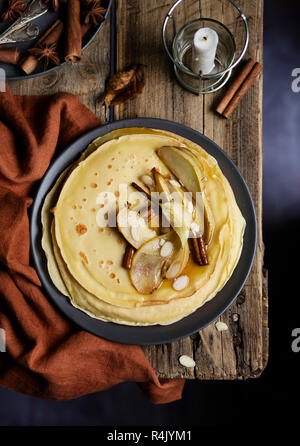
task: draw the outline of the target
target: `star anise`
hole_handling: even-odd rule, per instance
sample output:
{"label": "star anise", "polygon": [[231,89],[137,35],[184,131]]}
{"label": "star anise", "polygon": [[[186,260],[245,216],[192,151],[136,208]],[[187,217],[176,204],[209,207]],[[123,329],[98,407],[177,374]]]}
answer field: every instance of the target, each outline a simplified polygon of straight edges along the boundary
{"label": "star anise", "polygon": [[44,64],[44,70],[46,70],[50,62],[51,63],[55,65],[60,65],[60,60],[57,51],[57,47],[56,43],[51,43],[53,44],[43,44],[38,47],[32,48],[28,50],[29,53],[37,58],[39,62],[40,61],[43,60]]}
{"label": "star anise", "polygon": [[24,1],[9,0],[7,9],[5,11],[2,15],[1,18],[3,22],[11,21],[23,15],[24,12],[28,4]]}
{"label": "star anise", "polygon": [[82,13],[83,21],[86,24],[94,24],[92,25],[97,26],[104,20],[105,16],[106,10],[105,8],[101,6],[101,1],[99,0],[85,0],[83,3]]}
{"label": "star anise", "polygon": [[48,5],[49,7],[53,7],[51,8],[56,12],[58,12],[60,8],[61,4],[65,2],[65,0],[44,0],[44,3]]}

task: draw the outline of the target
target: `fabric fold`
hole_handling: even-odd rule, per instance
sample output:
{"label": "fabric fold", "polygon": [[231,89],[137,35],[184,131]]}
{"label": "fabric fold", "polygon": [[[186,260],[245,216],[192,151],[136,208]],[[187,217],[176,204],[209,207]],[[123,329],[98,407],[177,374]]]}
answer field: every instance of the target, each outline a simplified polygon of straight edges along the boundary
{"label": "fabric fold", "polygon": [[36,182],[43,177],[53,157],[59,153],[74,140],[87,131],[100,125],[99,119],[73,95],[63,93],[50,96],[14,96],[7,86],[7,91],[0,94],[0,138],[2,149],[0,155],[0,328],[4,329],[6,334],[6,352],[0,353],[0,385],[16,391],[43,398],[64,400],[107,389],[116,384],[127,381],[133,381],[139,383],[151,402],[159,405],[180,399],[184,384],[184,380],[164,380],[160,382],[140,347],[115,343],[97,337],[81,329],[64,317],[46,296],[36,272],[30,264],[30,245],[28,211],[33,199]]}

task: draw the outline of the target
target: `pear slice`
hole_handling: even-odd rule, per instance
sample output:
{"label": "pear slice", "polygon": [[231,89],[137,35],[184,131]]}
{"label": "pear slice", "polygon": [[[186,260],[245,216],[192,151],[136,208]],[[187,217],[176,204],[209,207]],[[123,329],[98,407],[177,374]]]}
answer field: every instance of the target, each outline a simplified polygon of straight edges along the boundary
{"label": "pear slice", "polygon": [[168,185],[167,179],[155,168],[153,168],[152,171],[154,179],[156,191],[160,194],[160,198],[164,201],[169,201],[171,200],[170,191]]}
{"label": "pear slice", "polygon": [[[163,202],[170,201],[170,198],[171,199],[169,190],[165,177],[155,168],[153,168],[152,171],[153,176],[155,185],[155,192],[158,192],[160,195],[160,200],[165,201]],[[160,219],[161,233],[165,233],[169,232],[170,228],[166,219]]]}
{"label": "pear slice", "polygon": [[169,221],[172,227],[179,237],[183,248],[188,240],[191,222],[192,222],[192,215],[187,212],[184,208],[183,204],[173,201],[162,203],[160,205],[163,212],[165,216]]}
{"label": "pear slice", "polygon": [[[192,201],[192,197],[187,196],[193,194],[187,192],[180,183],[176,180],[168,178],[164,176],[158,172],[155,172],[154,176],[157,189],[160,193],[164,193],[165,201],[174,201],[185,205],[188,211],[189,210],[187,205],[189,201],[193,207]],[[190,212],[191,213],[193,212],[193,208]]]}
{"label": "pear slice", "polygon": [[125,207],[118,212],[117,219],[117,225],[119,230],[130,245],[131,244],[135,249],[139,249],[141,245],[150,240],[154,238],[157,234],[155,230],[150,228],[145,221],[144,218],[139,215],[138,211],[134,210],[130,210]]}
{"label": "pear slice", "polygon": [[166,276],[165,274],[166,279],[175,279],[176,277],[180,276],[182,272],[188,263],[190,251],[188,243],[187,243],[182,247],[181,247],[171,264],[167,271],[166,272]]}
{"label": "pear slice", "polygon": [[202,175],[201,170],[198,164],[196,164],[189,154],[182,150],[178,147],[170,146],[163,146],[158,149],[157,153],[159,157],[166,165],[169,169],[175,176],[184,186],[188,191],[192,192],[194,200],[196,200],[196,193],[202,191],[201,182]]}
{"label": "pear slice", "polygon": [[[158,149],[157,153],[160,158],[188,191],[192,192],[194,200],[196,200],[197,192],[202,192],[202,197],[204,208],[204,230],[203,234],[206,244],[208,245],[212,238],[214,230],[214,219],[202,187],[202,171],[201,164],[197,157],[188,149],[183,147],[165,146]],[[201,210],[200,215],[201,217]]]}
{"label": "pear slice", "polygon": [[[170,190],[170,184],[168,179],[161,174],[156,168],[152,169],[155,182],[156,189],[160,194],[160,200],[161,198],[160,206],[165,218],[170,224],[173,228],[179,237],[182,244],[182,248],[187,242],[189,231],[185,225],[187,216],[184,209],[183,204],[183,200],[180,199],[180,196],[175,200],[173,195],[171,195]],[[162,227],[162,232],[166,232],[166,228]]]}
{"label": "pear slice", "polygon": [[[184,246],[190,230],[197,236],[197,234],[203,234],[204,230],[203,207],[202,209],[202,213],[198,206],[194,205],[191,192],[187,192],[179,182],[175,180],[167,178],[154,169],[153,170],[157,191],[165,193],[166,201],[161,204],[161,207],[164,211],[165,216],[170,222],[182,241],[182,245]],[[179,227],[183,225],[183,229]]]}
{"label": "pear slice", "polygon": [[184,208],[187,213],[191,214],[191,226],[190,228],[194,235],[203,234],[205,229],[203,216],[204,212],[204,206],[202,206],[200,210],[199,204],[197,205],[193,204],[192,193],[187,191],[176,181],[172,180],[167,180],[170,190],[172,198],[175,196],[175,200],[182,201]]}
{"label": "pear slice", "polygon": [[[214,231],[215,225],[213,215],[206,196],[204,192],[202,194],[202,198],[204,209],[204,229],[203,234],[205,242],[207,246],[209,245],[212,239]],[[196,155],[187,148],[183,147],[179,149],[183,151],[187,154],[187,155],[191,157],[194,161],[199,167],[201,171],[202,167],[200,162]],[[201,182],[202,180],[202,175],[201,177]]]}
{"label": "pear slice", "polygon": [[[168,274],[169,269],[173,266],[174,273],[171,272],[169,278],[177,277],[183,269],[187,262],[188,256],[188,251],[182,248],[181,243],[175,231],[172,230],[166,234],[158,236],[142,245],[134,255],[130,272],[130,278],[137,291],[143,294],[150,294],[157,289]],[[175,272],[175,270],[175,262],[180,265]]]}

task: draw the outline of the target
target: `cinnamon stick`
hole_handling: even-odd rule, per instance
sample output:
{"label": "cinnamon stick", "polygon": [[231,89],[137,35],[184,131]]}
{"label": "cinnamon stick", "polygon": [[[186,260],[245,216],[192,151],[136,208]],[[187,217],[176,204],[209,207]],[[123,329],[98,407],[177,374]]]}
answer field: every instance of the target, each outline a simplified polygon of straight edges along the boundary
{"label": "cinnamon stick", "polygon": [[[50,45],[58,42],[63,30],[63,24],[59,19],[53,23],[53,24],[43,35],[33,47],[39,47],[43,45]],[[30,54],[26,54],[19,63],[19,65],[23,71],[27,74],[31,74],[37,66],[39,62],[38,58]]]}
{"label": "cinnamon stick", "polygon": [[16,65],[18,62],[18,58],[19,60],[20,53],[17,47],[2,47],[4,48],[0,48],[0,62],[12,64]]}
{"label": "cinnamon stick", "polygon": [[65,56],[65,61],[75,63],[80,61],[82,56],[82,33],[80,21],[80,0],[68,0],[67,7],[66,27]]}
{"label": "cinnamon stick", "polygon": [[197,238],[199,249],[201,257],[202,264],[204,265],[208,265],[209,262],[208,261],[207,253],[205,243],[203,237],[204,236],[201,236]]}
{"label": "cinnamon stick", "polygon": [[190,243],[192,254],[193,252],[194,261],[201,266],[204,266],[209,264],[208,259],[206,247],[203,237],[203,236],[199,235],[201,236],[194,237],[190,239]]}
{"label": "cinnamon stick", "polygon": [[127,269],[130,270],[132,266],[132,262],[134,254],[135,254],[135,250],[132,246],[128,244],[126,247],[126,248],[123,260],[122,266]]}
{"label": "cinnamon stick", "polygon": [[217,107],[216,110],[219,114],[223,114],[224,111],[235,94],[250,72],[254,66],[256,62],[252,59],[249,59],[240,72],[229,88]]}
{"label": "cinnamon stick", "polygon": [[194,237],[190,239],[190,243],[191,249],[194,259],[194,261],[200,265],[202,265],[202,262],[201,255],[198,243],[198,239],[195,237]]}
{"label": "cinnamon stick", "polygon": [[250,58],[244,67],[232,84],[228,90],[223,98],[218,105],[216,109],[217,112],[226,118],[229,118],[238,105],[241,100],[252,85],[258,75],[262,70],[263,67],[261,63],[256,62]]}

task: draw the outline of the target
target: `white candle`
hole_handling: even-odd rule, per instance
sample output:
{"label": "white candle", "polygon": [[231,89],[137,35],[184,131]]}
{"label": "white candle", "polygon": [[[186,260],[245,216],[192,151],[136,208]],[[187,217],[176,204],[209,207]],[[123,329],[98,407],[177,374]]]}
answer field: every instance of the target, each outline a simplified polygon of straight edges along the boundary
{"label": "white candle", "polygon": [[194,38],[192,52],[192,62],[191,67],[193,72],[204,74],[202,75],[208,74],[212,71],[215,66],[214,62],[218,43],[219,40],[218,35],[215,31],[209,28],[201,28],[195,33]]}

